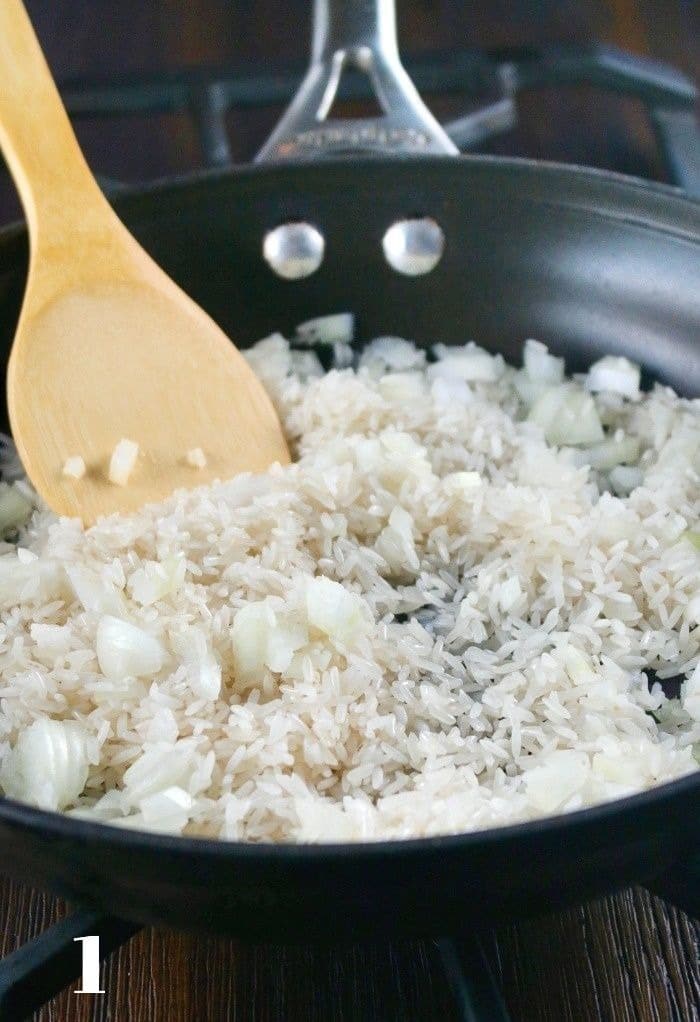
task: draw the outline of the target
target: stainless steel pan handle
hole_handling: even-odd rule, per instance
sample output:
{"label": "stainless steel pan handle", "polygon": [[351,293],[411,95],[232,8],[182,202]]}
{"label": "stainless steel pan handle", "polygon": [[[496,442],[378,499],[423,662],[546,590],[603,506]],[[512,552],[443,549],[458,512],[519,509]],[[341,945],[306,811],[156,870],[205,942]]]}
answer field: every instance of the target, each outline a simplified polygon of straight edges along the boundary
{"label": "stainless steel pan handle", "polygon": [[[360,153],[398,154],[419,153],[457,154],[458,150],[444,130],[426,107],[401,62],[398,49],[394,0],[314,0],[311,64],[302,84],[274,132],[256,158],[256,162],[290,161]],[[350,67],[368,75],[383,114],[375,117],[351,119],[328,119],[343,74]]]}

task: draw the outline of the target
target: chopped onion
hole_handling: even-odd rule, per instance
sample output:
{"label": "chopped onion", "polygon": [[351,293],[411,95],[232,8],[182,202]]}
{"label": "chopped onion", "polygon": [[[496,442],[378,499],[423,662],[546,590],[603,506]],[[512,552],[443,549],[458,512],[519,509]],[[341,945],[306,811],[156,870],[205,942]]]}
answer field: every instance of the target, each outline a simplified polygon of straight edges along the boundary
{"label": "chopped onion", "polygon": [[116,445],[111,456],[108,475],[110,482],[116,485],[125,486],[135,466],[139,452],[139,444],[123,437]]}
{"label": "chopped onion", "polygon": [[563,806],[569,799],[583,788],[590,774],[590,765],[586,753],[573,750],[555,750],[550,753],[545,764],[529,769],[524,775],[525,790],[530,801],[540,812],[553,812]]}
{"label": "chopped onion", "polygon": [[564,668],[570,680],[577,685],[586,685],[595,679],[595,673],[588,658],[576,647],[569,645],[564,652]]}
{"label": "chopped onion", "polygon": [[16,485],[11,485],[5,482],[0,482],[0,537],[15,531],[25,524],[31,513],[33,505],[29,499],[17,489]]}
{"label": "chopped onion", "polygon": [[207,641],[205,634],[194,625],[181,632],[171,635],[171,647],[186,668],[189,685],[196,696],[210,700],[217,699],[221,691],[222,669]]}
{"label": "chopped onion", "polygon": [[632,758],[622,752],[615,755],[600,752],[595,754],[592,759],[592,772],[608,783],[618,784],[627,787],[632,791],[638,787],[640,775],[644,768],[636,758]]}
{"label": "chopped onion", "polygon": [[461,471],[448,474],[443,478],[442,483],[446,492],[451,495],[459,495],[472,493],[480,487],[482,483],[482,479],[479,473],[474,471]]}
{"label": "chopped onion", "polygon": [[550,354],[546,345],[536,340],[529,339],[524,342],[524,373],[531,383],[554,385],[562,383],[565,369],[564,359],[556,357]]}
{"label": "chopped onion", "polygon": [[386,370],[399,372],[422,368],[426,360],[425,352],[419,349],[411,342],[399,337],[386,336],[374,339],[363,349],[359,363],[360,368],[367,368],[378,374],[383,374]]}
{"label": "chopped onion", "polygon": [[700,550],[700,531],[687,530],[685,533],[685,538],[698,550]]}
{"label": "chopped onion", "polygon": [[500,587],[498,595],[498,601],[501,609],[504,613],[508,613],[517,603],[522,595],[522,591],[519,580],[517,576],[513,576],[504,582]]}
{"label": "chopped onion", "polygon": [[100,620],[97,628],[95,645],[99,666],[105,676],[112,679],[152,676],[160,670],[165,660],[165,651],[159,640],[131,623],[110,615],[104,615]]}
{"label": "chopped onion", "polygon": [[516,373],[513,381],[515,389],[522,402],[528,407],[531,407],[550,385],[541,381],[535,381],[529,378],[524,371]]}
{"label": "chopped onion", "polygon": [[683,683],[681,691],[681,702],[684,710],[690,715],[693,720],[700,722],[700,663],[695,668],[692,675]]}
{"label": "chopped onion", "polygon": [[140,805],[144,799],[150,795],[166,790],[172,786],[180,786],[188,781],[194,769],[194,750],[190,739],[183,739],[174,744],[162,742],[151,748],[144,750],[125,772],[123,777],[124,785],[123,800],[124,808]]}
{"label": "chopped onion", "polygon": [[306,625],[300,621],[278,621],[277,625],[268,638],[265,659],[266,666],[273,672],[281,673],[287,670],[296,652],[304,647],[308,641],[308,631]]}
{"label": "chopped onion", "polygon": [[310,379],[322,376],[324,373],[323,367],[318,357],[314,351],[293,351],[291,354],[291,370],[298,376],[303,383]]}
{"label": "chopped onion", "polygon": [[333,344],[333,350],[332,363],[335,368],[339,370],[352,366],[354,361],[354,352],[351,344],[342,342],[337,342]]}
{"label": "chopped onion", "polygon": [[628,466],[618,465],[610,471],[609,476],[610,483],[615,493],[621,496],[627,496],[635,489],[642,484],[644,477],[642,470],[635,466]]}
{"label": "chopped onion", "polygon": [[72,634],[70,625],[59,625],[35,622],[30,627],[30,635],[32,640],[36,645],[38,652],[53,657],[65,655],[70,650]]}
{"label": "chopped onion", "polygon": [[62,474],[66,477],[78,480],[84,476],[86,471],[86,465],[84,459],[80,456],[72,456],[67,458],[63,466]]}
{"label": "chopped onion", "polygon": [[443,345],[436,345],[434,350],[440,359],[428,368],[427,375],[429,379],[444,378],[460,379],[466,382],[495,382],[502,373],[502,366],[497,358],[485,350],[472,343],[462,348],[450,348]]}
{"label": "chopped onion", "polygon": [[88,776],[93,740],[80,723],[73,721],[60,721],[41,717],[21,732],[12,751],[3,765],[0,780],[6,795],[48,810],[62,810],[76,801],[84,789]]}
{"label": "chopped onion", "polygon": [[192,449],[187,452],[186,457],[187,464],[194,468],[201,469],[206,468],[207,460],[202,448],[197,447]]}
{"label": "chopped onion", "polygon": [[65,572],[61,563],[51,559],[42,559],[37,563],[33,562],[25,563],[18,549],[17,553],[0,557],[0,606],[5,608],[29,601],[46,602],[65,596],[68,589]]}
{"label": "chopped onion", "polygon": [[288,668],[296,652],[304,646],[309,638],[303,621],[280,620],[268,601],[264,600],[241,607],[236,613],[231,633],[231,638],[237,672],[243,677],[259,675],[266,668],[280,674]]}
{"label": "chopped onion", "polygon": [[640,367],[623,357],[605,356],[591,366],[585,380],[586,389],[593,392],[605,392],[618,394],[633,400],[640,397]]}
{"label": "chopped onion", "polygon": [[402,401],[407,403],[424,401],[425,395],[425,387],[423,374],[419,372],[408,371],[404,372],[393,372],[380,377],[378,385],[379,391],[386,400],[394,402]]}
{"label": "chopped onion", "polygon": [[466,406],[474,400],[474,394],[468,383],[461,379],[457,379],[446,376],[439,375],[432,381],[431,392],[436,402],[444,405],[448,408],[454,404]]}
{"label": "chopped onion", "polygon": [[405,574],[407,569],[414,573],[418,572],[420,564],[413,537],[413,517],[403,508],[397,505],[390,514],[388,525],[381,531],[375,543],[375,549],[386,561],[391,571]]}
{"label": "chopped onion", "polygon": [[598,471],[606,471],[618,465],[632,463],[638,461],[640,450],[639,440],[634,437],[623,437],[619,439],[610,439],[591,447],[578,452],[581,464],[587,464]]}
{"label": "chopped onion", "polygon": [[307,346],[324,345],[332,345],[338,343],[351,343],[354,336],[354,316],[350,313],[340,313],[315,318],[299,324],[296,328],[296,342]]}
{"label": "chopped onion", "polygon": [[236,668],[239,674],[245,676],[259,673],[264,670],[268,637],[276,623],[274,612],[267,601],[263,600],[256,603],[251,603],[239,609],[234,619],[231,634],[231,638]]}
{"label": "chopped onion", "polygon": [[186,561],[184,557],[168,557],[164,562],[146,561],[130,575],[127,584],[127,589],[134,600],[143,606],[149,606],[177,591],[184,581],[186,570]]}
{"label": "chopped onion", "polygon": [[181,833],[189,821],[190,814],[194,803],[192,796],[184,789],[178,786],[172,786],[164,790],[148,795],[140,801],[139,806],[145,824],[149,830],[171,833]]}
{"label": "chopped onion", "polygon": [[368,632],[369,621],[364,600],[357,595],[345,589],[341,584],[323,576],[318,576],[309,581],[306,593],[306,605],[309,624],[328,636],[344,645],[349,645]]}
{"label": "chopped onion", "polygon": [[550,387],[542,393],[531,409],[528,418],[542,428],[548,443],[558,446],[565,445],[577,446],[596,443],[604,439],[604,433],[593,398],[575,385],[568,384],[557,387]]}
{"label": "chopped onion", "polygon": [[108,614],[118,617],[125,616],[127,612],[126,602],[122,594],[111,581],[78,564],[66,564],[65,570],[73,592],[86,611],[99,614]]}

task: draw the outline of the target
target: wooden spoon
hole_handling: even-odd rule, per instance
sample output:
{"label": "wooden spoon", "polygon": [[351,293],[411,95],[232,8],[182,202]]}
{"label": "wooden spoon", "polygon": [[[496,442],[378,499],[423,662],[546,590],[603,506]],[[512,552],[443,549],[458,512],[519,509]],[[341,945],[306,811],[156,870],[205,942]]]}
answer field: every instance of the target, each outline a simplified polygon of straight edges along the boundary
{"label": "wooden spoon", "polygon": [[[192,487],[246,470],[261,471],[276,461],[287,463],[290,457],[276,413],[262,386],[238,350],[208,316],[147,255],[112,211],[84,160],[21,0],[0,0],[0,144],[18,188],[28,221],[31,255],[26,292],[8,368],[8,403],[12,432],[26,472],[45,501],[57,512],[80,517],[88,524],[104,513],[130,510],[167,496],[176,487]],[[122,437],[137,442],[141,452],[127,486],[108,482],[111,451]],[[65,461],[80,455],[88,468],[79,481],[62,475]],[[197,447],[204,452],[207,466],[199,470],[186,463],[187,452]]]}

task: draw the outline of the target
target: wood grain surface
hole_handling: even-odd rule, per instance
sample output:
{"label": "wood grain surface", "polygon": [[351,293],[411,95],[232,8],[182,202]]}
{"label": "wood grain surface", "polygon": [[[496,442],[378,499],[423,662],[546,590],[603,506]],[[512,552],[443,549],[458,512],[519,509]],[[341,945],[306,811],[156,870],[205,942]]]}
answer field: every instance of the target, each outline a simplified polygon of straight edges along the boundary
{"label": "wood grain surface", "polygon": [[[433,942],[319,947],[248,946],[234,941],[155,930],[144,930],[111,957],[102,969],[104,995],[79,995],[68,989],[35,1016],[36,1022],[195,1022],[237,1020],[244,1022],[399,1022],[458,1022],[457,1013]],[[696,1022],[700,1017],[700,925],[644,892],[634,890],[554,916],[519,923],[487,936],[484,944],[514,1022]],[[1,954],[6,955],[66,913],[64,903],[5,880],[0,886],[0,917],[4,922]]]}
{"label": "wood grain surface", "polygon": [[[123,1022],[224,1022],[352,1022],[407,1020],[449,1022],[457,1017],[434,946],[428,943],[325,948],[248,947],[235,942],[146,930],[115,954],[104,969],[104,998],[65,993],[36,1016],[42,1022]],[[683,915],[638,890],[548,918],[513,925],[488,938],[487,948],[514,1022],[696,1022],[700,1017],[700,928]],[[205,64],[243,67],[259,61],[304,61],[308,48],[308,0],[51,0],[26,0],[59,82],[87,76],[170,70]],[[498,46],[600,40],[673,63],[692,77],[700,72],[700,4],[691,0],[443,0],[398,0],[401,43],[405,54],[448,47]],[[664,172],[645,113],[639,104],[583,88],[533,94],[521,100],[519,128],[491,144],[490,151],[584,163],[663,179]],[[129,181],[196,169],[201,157],[189,118],[179,114],[148,121],[141,117],[79,123],[78,132],[91,164],[99,173]],[[45,928],[65,910],[58,901],[6,882],[0,886],[0,917],[3,922],[3,954]],[[249,160],[280,113],[275,109],[229,116],[232,145],[237,160]],[[0,184],[0,220],[18,211],[8,186]],[[460,101],[428,98],[443,117],[461,112]]]}

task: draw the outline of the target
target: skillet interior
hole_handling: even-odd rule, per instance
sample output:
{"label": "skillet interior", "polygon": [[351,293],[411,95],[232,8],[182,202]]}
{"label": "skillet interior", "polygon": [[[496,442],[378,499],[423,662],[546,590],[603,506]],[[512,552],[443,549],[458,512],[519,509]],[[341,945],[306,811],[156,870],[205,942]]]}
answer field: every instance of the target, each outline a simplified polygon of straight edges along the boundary
{"label": "skillet interior", "polygon": [[[569,369],[581,368],[604,352],[626,353],[653,375],[690,397],[700,393],[700,208],[670,190],[601,174],[519,161],[437,158],[248,169],[124,195],[116,205],[145,248],[244,346],[272,331],[325,312],[355,310],[361,341],[383,332],[404,335],[424,343],[476,340],[518,362],[523,339],[534,335],[565,355]],[[663,873],[698,853],[700,774],[630,800],[553,820],[464,837],[334,848],[260,847],[145,836],[72,821],[0,800],[0,869],[127,917],[278,939],[391,932],[437,933],[553,907]],[[381,235],[396,218],[415,214],[435,216],[446,233],[446,252],[436,271],[423,278],[402,278],[386,267],[381,251]],[[326,238],[326,258],[319,273],[294,284],[274,277],[260,257],[264,231],[291,217],[315,222]],[[27,245],[22,230],[9,228],[0,238],[0,347],[5,361],[21,300]]]}

